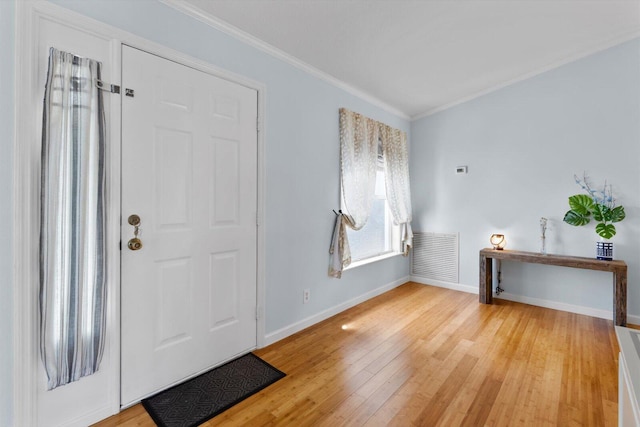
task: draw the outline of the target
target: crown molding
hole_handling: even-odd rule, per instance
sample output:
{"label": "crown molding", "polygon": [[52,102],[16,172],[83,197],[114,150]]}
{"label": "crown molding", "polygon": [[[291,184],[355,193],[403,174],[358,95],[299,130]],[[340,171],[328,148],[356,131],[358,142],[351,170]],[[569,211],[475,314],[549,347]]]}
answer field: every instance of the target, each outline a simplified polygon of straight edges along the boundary
{"label": "crown molding", "polygon": [[553,62],[531,72],[526,73],[502,83],[490,87],[473,94],[428,110],[423,113],[417,115],[411,116],[410,121],[415,121],[454,107],[517,83],[528,79],[587,57],[640,37],[640,29],[632,32],[617,36],[595,45],[588,49]]}
{"label": "crown molding", "polygon": [[184,1],[178,0],[159,0],[159,2],[218,30],[242,42],[274,57],[286,63],[334,86],[392,114],[406,120],[410,120],[410,116],[397,108],[333,76],[318,69],[248,33],[222,20],[207,13],[193,5]]}

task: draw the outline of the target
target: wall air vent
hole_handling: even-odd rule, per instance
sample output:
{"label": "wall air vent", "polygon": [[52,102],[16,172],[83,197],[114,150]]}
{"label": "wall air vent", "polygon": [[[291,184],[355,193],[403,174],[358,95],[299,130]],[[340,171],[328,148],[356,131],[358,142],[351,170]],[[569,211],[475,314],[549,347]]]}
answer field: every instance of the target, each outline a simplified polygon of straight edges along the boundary
{"label": "wall air vent", "polygon": [[413,240],[412,275],[419,277],[452,283],[459,283],[459,233],[451,233],[415,232]]}

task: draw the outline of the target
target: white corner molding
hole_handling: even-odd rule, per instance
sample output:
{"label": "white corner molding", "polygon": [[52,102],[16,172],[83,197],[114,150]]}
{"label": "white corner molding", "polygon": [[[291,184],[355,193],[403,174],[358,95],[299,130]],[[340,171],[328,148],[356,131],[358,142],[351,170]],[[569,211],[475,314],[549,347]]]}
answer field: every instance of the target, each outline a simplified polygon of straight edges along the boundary
{"label": "white corner molding", "polygon": [[189,3],[178,0],[159,0],[161,3],[216,29],[240,41],[280,60],[336,87],[386,111],[405,120],[410,120],[410,116],[402,111],[367,93],[327,73],[322,71],[260,39],[230,24],[207,13]]}
{"label": "white corner molding", "polygon": [[409,281],[409,276],[399,279],[373,290],[347,301],[330,308],[292,324],[268,334],[264,338],[264,346],[272,344],[296,333],[315,324],[327,319],[348,309],[368,300],[391,290]]}

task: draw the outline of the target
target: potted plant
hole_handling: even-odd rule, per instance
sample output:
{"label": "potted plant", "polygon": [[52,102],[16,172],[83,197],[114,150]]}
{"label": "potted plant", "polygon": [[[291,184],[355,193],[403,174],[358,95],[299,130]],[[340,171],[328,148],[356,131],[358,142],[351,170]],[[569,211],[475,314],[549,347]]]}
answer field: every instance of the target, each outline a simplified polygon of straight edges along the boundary
{"label": "potted plant", "polygon": [[[596,233],[603,239],[611,239],[616,233],[616,228],[614,224],[623,220],[625,216],[624,206],[617,206],[613,197],[611,185],[607,185],[606,180],[602,190],[594,190],[589,183],[585,174],[582,179],[574,175],[575,181],[587,194],[577,194],[569,197],[569,202],[570,210],[566,212],[563,221],[571,225],[578,226],[589,224],[592,217],[597,223],[595,229]],[[597,242],[597,258],[602,259],[609,260],[613,259],[613,243],[604,241]]]}

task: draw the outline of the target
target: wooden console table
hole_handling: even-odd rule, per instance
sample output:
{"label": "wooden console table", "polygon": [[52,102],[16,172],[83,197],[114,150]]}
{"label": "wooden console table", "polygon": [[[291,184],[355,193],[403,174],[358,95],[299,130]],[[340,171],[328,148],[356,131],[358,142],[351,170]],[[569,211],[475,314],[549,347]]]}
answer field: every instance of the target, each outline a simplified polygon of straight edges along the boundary
{"label": "wooden console table", "polygon": [[491,260],[495,259],[569,267],[612,272],[613,276],[613,318],[615,325],[626,326],[627,285],[627,266],[625,262],[620,260],[605,261],[590,258],[558,255],[543,254],[531,252],[508,250],[497,250],[486,248],[480,251],[479,298],[480,303],[491,304],[493,299],[492,290],[492,282],[493,268]]}

